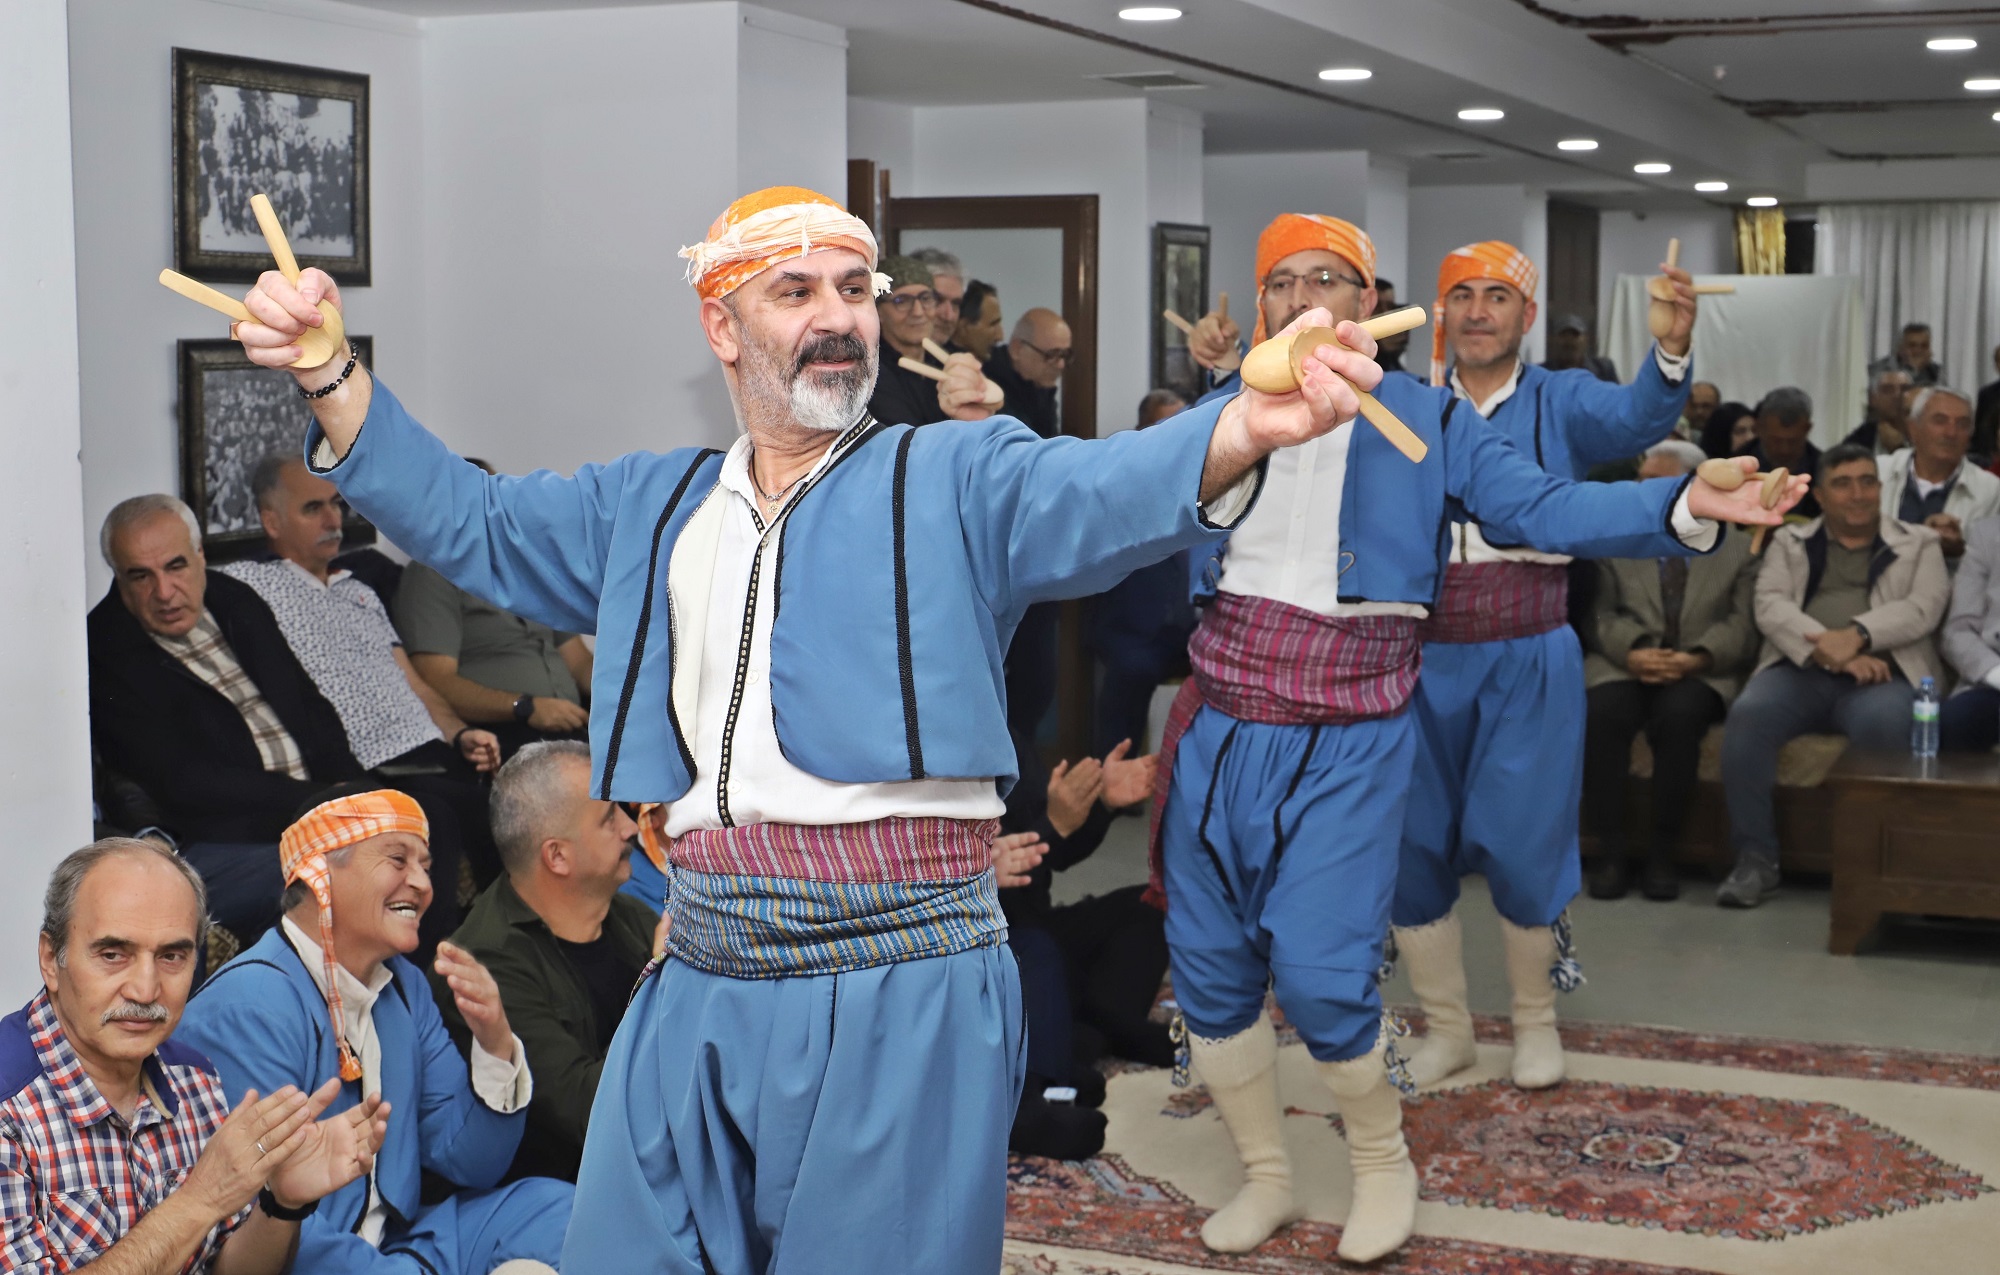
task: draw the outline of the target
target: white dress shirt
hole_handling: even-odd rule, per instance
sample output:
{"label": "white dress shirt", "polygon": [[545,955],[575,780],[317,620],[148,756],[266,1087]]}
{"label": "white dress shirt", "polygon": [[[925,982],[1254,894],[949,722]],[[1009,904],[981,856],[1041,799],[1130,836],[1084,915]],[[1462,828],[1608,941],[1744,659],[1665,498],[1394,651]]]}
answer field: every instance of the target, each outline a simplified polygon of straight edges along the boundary
{"label": "white dress shirt", "polygon": [[[379,966],[365,985],[336,962],[336,974],[342,997],[343,1031],[362,1068],[361,1090],[365,1094],[381,1091],[382,1051],[372,1020],[373,1005],[394,977],[386,966]],[[470,1079],[475,1094],[491,1109],[506,1114],[522,1109],[531,1101],[533,1085],[524,1047],[517,1034],[513,1039],[514,1063],[503,1062],[486,1052],[475,1039],[470,1048]],[[323,995],[327,995],[324,954],[320,946],[287,916],[281,920],[285,935],[300,954],[307,971]],[[379,1246],[389,1214],[372,1172],[368,1180],[368,1208],[356,1233],[372,1246]],[[420,1113],[398,1111],[391,1117],[413,1121]]]}

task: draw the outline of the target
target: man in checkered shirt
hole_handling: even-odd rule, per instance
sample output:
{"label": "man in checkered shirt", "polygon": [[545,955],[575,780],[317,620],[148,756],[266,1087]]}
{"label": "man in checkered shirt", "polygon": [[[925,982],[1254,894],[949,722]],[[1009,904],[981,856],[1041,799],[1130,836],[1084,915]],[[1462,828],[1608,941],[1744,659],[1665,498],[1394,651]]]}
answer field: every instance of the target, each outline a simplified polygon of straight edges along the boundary
{"label": "man in checkered shirt", "polygon": [[205,893],[199,876],[168,849],[151,842],[112,837],[69,854],[51,878],[38,948],[45,989],[0,1023],[0,1272],[163,1275],[167,1272],[272,1275],[289,1268],[301,1221],[323,1196],[368,1173],[387,1127],[388,1106],[376,1095],[347,1112],[317,1120],[339,1089],[337,1077],[310,1096],[289,1085],[264,1098],[250,1091],[232,1109],[213,1065],[196,1051],[169,1041],[185,1005],[205,924]]}

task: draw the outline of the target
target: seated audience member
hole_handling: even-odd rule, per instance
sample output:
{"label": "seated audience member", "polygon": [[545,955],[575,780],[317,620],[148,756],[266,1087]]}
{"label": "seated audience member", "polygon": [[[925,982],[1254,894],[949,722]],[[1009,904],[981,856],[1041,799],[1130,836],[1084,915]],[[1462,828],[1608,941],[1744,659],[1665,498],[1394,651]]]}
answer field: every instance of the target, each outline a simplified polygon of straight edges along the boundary
{"label": "seated audience member", "polygon": [[1751,408],[1741,403],[1731,401],[1720,404],[1709,414],[1696,440],[1708,457],[1726,457],[1739,454],[1755,442],[1755,413]]}
{"label": "seated audience member", "polygon": [[[922,425],[949,419],[982,420],[993,413],[983,403],[984,387],[977,373],[977,360],[970,355],[950,355],[942,368],[951,378],[938,382],[899,365],[901,357],[936,367],[922,343],[931,336],[936,297],[930,268],[910,256],[888,256],[881,260],[878,270],[891,280],[891,290],[875,299],[880,323],[877,376],[868,412],[883,423]],[[857,338],[842,333],[821,336],[810,352],[817,356],[864,357]]]}
{"label": "seated audience member", "polygon": [[1871,377],[1883,370],[1898,368],[1909,374],[1913,384],[1921,386],[1938,385],[1942,380],[1942,372],[1939,364],[1932,359],[1932,334],[1928,323],[1910,322],[1903,325],[1897,350],[1871,363],[1867,369]]}
{"label": "seated audience member", "polygon": [[[568,1183],[537,1177],[498,1187],[519,1145],[534,1084],[527,1058],[490,972],[469,954],[448,944],[439,948],[436,965],[473,1037],[469,1066],[452,1045],[422,971],[406,958],[418,945],[418,919],[432,900],[425,814],[410,797],[394,790],[350,792],[312,808],[282,836],[286,917],[277,928],[214,974],[189,1005],[179,1038],[214,1059],[227,1093],[269,1092],[336,1074],[349,1083],[332,1104],[342,1111],[358,1090],[381,1091],[397,1112],[369,1178],[338,1190],[300,1227],[296,1268],[316,1274],[420,1272],[430,1275],[486,1275],[509,1259],[557,1266],[575,1189]],[[426,1170],[452,1188],[440,1199],[422,1184]]]}
{"label": "seated audience member", "polygon": [[[1975,407],[1975,423],[1973,453],[1991,464],[2000,465],[2000,379],[1995,379],[1980,388]],[[1993,350],[1993,363],[1996,373],[2000,373],[2000,345]]]}
{"label": "seated audience member", "polygon": [[2000,511],[2000,478],[1972,465],[1966,458],[1972,435],[1973,406],[1970,395],[1941,385],[1920,389],[1913,399],[1908,424],[1909,446],[1878,459],[1883,515],[1908,523],[1925,525],[1938,533],[1945,557],[1954,564],[1965,548],[1965,529],[1975,522]]}
{"label": "seated audience member", "polygon": [[[1009,861],[1008,846],[996,846],[996,865],[1019,869],[1008,873],[999,896],[1008,920],[1010,945],[1020,969],[1024,1018],[1028,1026],[1027,1074],[1009,1145],[1019,1153],[1082,1159],[1101,1151],[1105,1121],[1094,1109],[1104,1100],[1104,1082],[1095,1064],[1105,1052],[1158,1066],[1172,1065],[1173,1049],[1165,1026],[1148,1018],[1168,966],[1163,914],[1142,900],[1144,886],[1134,886],[1059,907],[1052,905],[1051,875],[1083,861],[1100,846],[1114,810],[1136,804],[1151,794],[1155,758],[1127,759],[1128,740],[1104,758],[1044,767],[1030,737],[1014,732],[1020,779],[1008,795],[1001,827],[1022,857]],[[1079,1106],[1048,1102],[1043,1091],[1052,1086],[1075,1088]]]}
{"label": "seated audience member", "polygon": [[1933,638],[1950,600],[1951,585],[1936,531],[1883,515],[1875,458],[1860,446],[1840,445],[1825,453],[1815,483],[1826,514],[1817,520],[1777,528],[1767,543],[1755,590],[1755,619],[1764,640],[1756,671],[1727,713],[1721,765],[1736,861],[1734,869],[1717,892],[1718,904],[1752,908],[1779,885],[1779,854],[1772,797],[1779,752],[1788,741],[1807,732],[1840,733],[1857,749],[1907,752],[1915,685],[1941,673]]}
{"label": "seated audience member", "polygon": [[[274,1275],[290,1270],[301,1217],[313,1214],[321,1198],[366,1177],[389,1126],[390,1110],[377,1093],[357,1102],[330,1072],[305,1083],[271,1086],[258,1101],[238,1104],[206,1057],[172,1037],[182,1017],[207,923],[202,882],[173,852],[149,842],[113,837],[69,853],[51,876],[38,943],[43,990],[0,1025],[0,1271],[184,1272]],[[338,1094],[342,1112],[318,1119]]]}
{"label": "seated audience member", "polygon": [[[589,746],[572,740],[528,744],[495,777],[491,801],[493,827],[506,872],[480,895],[450,942],[489,968],[537,1081],[524,1132],[506,1180],[535,1175],[575,1182],[589,1116],[610,1043],[638,978],[651,956],[660,915],[619,891],[629,876],[636,826],[619,805],[591,797]],[[437,1003],[452,1037],[469,1056],[474,1039],[445,980],[433,977]]]}
{"label": "seated audience member", "polygon": [[[1408,371],[1403,364],[1411,333],[1407,330],[1379,340],[1376,361],[1386,371]],[[1378,298],[1371,316],[1390,312],[1399,308],[1394,281],[1378,275],[1375,282]]]}
{"label": "seated audience member", "polygon": [[2000,517],[1990,517],[1973,523],[1954,579],[1951,607],[1941,635],[1942,653],[1960,678],[1958,689],[1942,704],[1940,718],[1940,748],[1953,751],[1989,750],[2000,744]]}
{"label": "seated audience member", "polygon": [[[1820,450],[1809,441],[1812,426],[1812,404],[1809,395],[1795,387],[1786,387],[1770,391],[1756,407],[1755,438],[1751,446],[1735,454],[1755,456],[1761,470],[1767,472],[1782,467],[1793,473],[1818,473],[1820,464]],[[1794,518],[1814,518],[1820,513],[1816,487],[1791,511]]]}
{"label": "seated audience member", "polygon": [[966,288],[952,342],[946,343],[948,349],[968,352],[982,364],[990,357],[992,350],[1002,339],[1004,332],[1001,303],[994,286],[975,279]]}
{"label": "seated audience member", "polygon": [[1071,326],[1055,311],[1037,307],[1026,311],[1015,323],[1009,342],[995,347],[983,365],[985,375],[1000,385],[1006,394],[1002,412],[1026,423],[1044,439],[1060,434],[1056,388],[1066,371],[1071,352]]}
{"label": "seated audience member", "polygon": [[[1085,641],[1100,664],[1094,731],[1094,750],[1106,753],[1121,740],[1135,740],[1141,748],[1148,737],[1148,716],[1152,695],[1162,682],[1188,672],[1187,643],[1196,623],[1189,599],[1189,562],[1184,550],[1152,566],[1140,569],[1088,603]],[[1174,390],[1154,389],[1140,402],[1138,428],[1143,429],[1184,409],[1188,405]]]}
{"label": "seated audience member", "polygon": [[1690,388],[1689,397],[1683,411],[1682,418],[1675,432],[1676,436],[1686,441],[1698,443],[1702,440],[1709,419],[1722,402],[1719,388],[1712,383],[1697,380]]}
{"label": "seated audience member", "polygon": [[1907,445],[1906,429],[1911,383],[1909,373],[1898,366],[1874,373],[1870,380],[1866,417],[1863,423],[1847,435],[1842,442],[1867,447],[1878,455],[1888,455]]}
{"label": "seated audience member", "polygon": [[275,845],[295,810],[317,790],[361,774],[337,715],[296,660],[269,608],[247,584],[207,568],[194,513],[169,495],[144,495],[117,504],[101,525],[100,548],[114,575],[114,589],[88,614],[87,629],[92,741],[112,768],[138,785],[157,806],[161,823],[207,884],[212,917],[247,945],[277,922],[283,884]]}
{"label": "seated audience member", "polygon": [[931,287],[935,298],[931,314],[931,337],[940,346],[952,351],[966,285],[964,267],[956,255],[936,247],[920,247],[909,254],[913,259],[928,267],[931,273]]}
{"label": "seated audience member", "polygon": [[1619,378],[1613,361],[1593,353],[1590,327],[1581,315],[1572,314],[1561,317],[1551,329],[1549,356],[1541,365],[1545,368],[1557,370],[1576,368],[1586,369],[1601,380],[1617,384]]}
{"label": "seated audience member", "polygon": [[[1627,808],[1629,759],[1633,738],[1644,729],[1653,755],[1652,824],[1642,885],[1646,898],[1663,901],[1679,896],[1679,878],[1673,861],[1695,785],[1702,740],[1739,690],[1759,645],[1751,611],[1757,563],[1749,554],[1747,534],[1726,535],[1714,553],[1691,558],[1601,560],[1595,564],[1599,577],[1585,663],[1588,706],[1584,779],[1584,810],[1598,839],[1600,860],[1588,887],[1593,898],[1623,898],[1630,879]],[[1704,458],[1689,442],[1665,442],[1649,450],[1638,474],[1641,479],[1685,475]]]}
{"label": "seated audience member", "polygon": [[[592,650],[580,635],[560,632],[477,599],[424,564],[413,562],[404,570],[394,602],[392,618],[417,672],[463,720],[488,728],[499,740],[505,756],[535,739],[584,738],[590,717],[584,703],[593,661]],[[491,474],[491,466],[473,461]]]}
{"label": "seated audience member", "polygon": [[[252,484],[268,541],[277,557],[271,561],[230,563],[221,572],[251,586],[269,607],[294,655],[338,715],[359,766],[424,802],[436,823],[438,805],[449,806],[451,826],[441,829],[458,840],[480,886],[492,881],[500,870],[488,827],[484,788],[478,777],[499,765],[499,743],[493,733],[467,725],[416,672],[379,596],[352,576],[329,566],[339,547],[342,503],[334,484],[310,472],[296,456],[272,456],[258,464]],[[456,925],[456,875],[442,874],[444,880],[433,921],[439,935]],[[433,843],[442,867],[456,873],[447,837]]]}

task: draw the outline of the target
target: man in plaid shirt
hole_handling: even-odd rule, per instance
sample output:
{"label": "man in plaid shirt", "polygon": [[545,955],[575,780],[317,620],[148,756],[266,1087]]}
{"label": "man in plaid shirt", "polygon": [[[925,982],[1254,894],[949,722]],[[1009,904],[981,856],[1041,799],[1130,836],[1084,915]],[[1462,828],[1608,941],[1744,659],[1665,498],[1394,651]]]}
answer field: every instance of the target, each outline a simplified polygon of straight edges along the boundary
{"label": "man in plaid shirt", "polygon": [[0,1028],[0,1272],[160,1275],[173,1271],[244,1275],[285,1271],[296,1249],[299,1222],[322,1196],[367,1174],[387,1129],[388,1107],[377,1094],[345,1113],[317,1120],[340,1089],[336,1078],[309,1096],[291,1085],[262,1098],[251,1090],[232,1109],[215,1070],[205,1056],[169,1040],[185,1006],[206,921],[205,893],[199,876],[169,850],[150,842],[112,837],[68,855],[51,878],[38,948],[45,989]]}

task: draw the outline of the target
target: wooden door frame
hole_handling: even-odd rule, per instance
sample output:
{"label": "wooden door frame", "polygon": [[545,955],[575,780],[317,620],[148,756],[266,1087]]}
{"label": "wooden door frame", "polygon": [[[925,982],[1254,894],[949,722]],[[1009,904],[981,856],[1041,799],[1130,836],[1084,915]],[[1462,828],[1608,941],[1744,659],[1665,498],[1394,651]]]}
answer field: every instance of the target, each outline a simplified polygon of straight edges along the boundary
{"label": "wooden door frame", "polygon": [[901,252],[901,236],[905,230],[976,229],[1055,229],[1062,232],[1063,315],[1072,333],[1072,355],[1066,370],[1060,406],[1060,427],[1063,434],[1083,438],[1097,437],[1098,253],[1099,196],[1093,195],[1035,195],[1024,196],[888,198],[885,240],[891,252]]}

